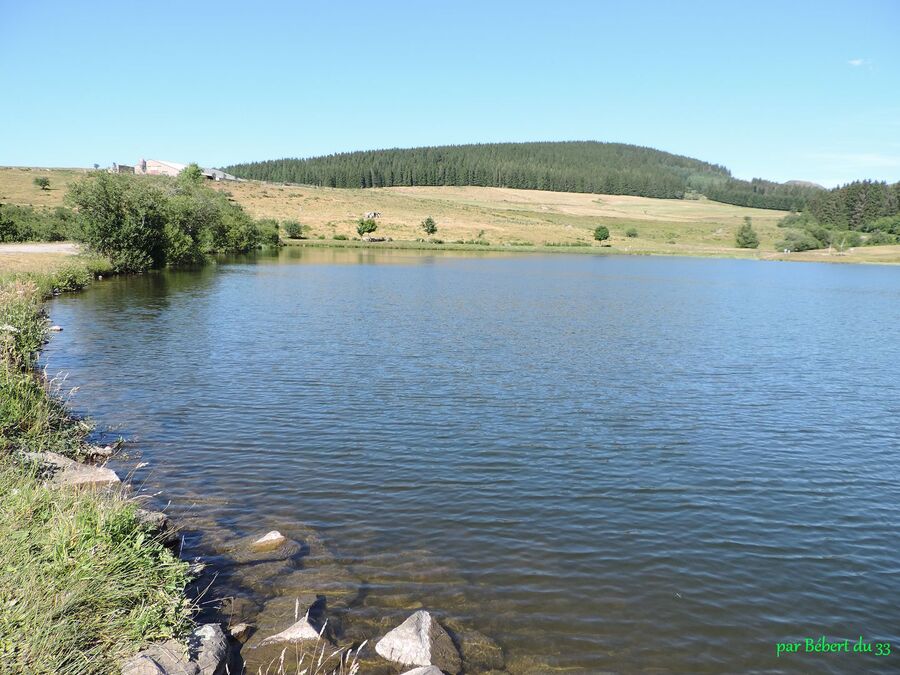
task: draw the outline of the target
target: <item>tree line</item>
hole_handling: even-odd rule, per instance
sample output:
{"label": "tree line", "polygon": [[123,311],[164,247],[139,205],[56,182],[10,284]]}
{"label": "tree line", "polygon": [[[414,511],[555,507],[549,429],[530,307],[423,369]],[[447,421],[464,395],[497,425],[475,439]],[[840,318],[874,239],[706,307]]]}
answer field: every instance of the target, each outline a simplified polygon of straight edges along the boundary
{"label": "tree line", "polygon": [[625,144],[588,141],[479,144],[349,152],[305,159],[282,159],[231,165],[226,171],[244,178],[342,188],[363,188],[424,185],[476,186],[624,195],[677,199],[696,197],[703,194],[717,201],[757,207],[788,210],[802,207],[815,188],[761,180],[745,181],[734,179],[726,167],[649,148]]}

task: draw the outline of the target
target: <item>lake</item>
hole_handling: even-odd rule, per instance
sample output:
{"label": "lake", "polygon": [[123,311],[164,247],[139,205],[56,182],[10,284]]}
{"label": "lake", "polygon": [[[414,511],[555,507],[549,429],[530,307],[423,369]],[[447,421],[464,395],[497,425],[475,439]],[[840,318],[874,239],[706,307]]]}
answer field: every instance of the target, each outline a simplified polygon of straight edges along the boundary
{"label": "lake", "polygon": [[[93,418],[108,437],[125,436],[132,459],[118,464],[185,528],[184,554],[211,560],[209,600],[235,595],[222,612],[258,624],[260,637],[292,623],[296,601],[325,593],[341,635],[377,637],[423,606],[459,630],[477,631],[502,646],[504,660],[473,661],[472,673],[502,667],[512,673],[880,672],[896,669],[900,655],[802,654],[776,657],[776,643],[814,638],[889,641],[900,650],[900,482],[900,271],[895,267],[584,255],[439,255],[432,252],[287,248],[276,256],[224,262],[201,270],[106,279],[83,293],[54,299],[51,319],[66,329],[49,343],[42,359],[51,373],[66,372],[74,409]],[[253,557],[245,544],[275,528],[299,542],[291,557]],[[244,649],[253,673],[271,652]]]}

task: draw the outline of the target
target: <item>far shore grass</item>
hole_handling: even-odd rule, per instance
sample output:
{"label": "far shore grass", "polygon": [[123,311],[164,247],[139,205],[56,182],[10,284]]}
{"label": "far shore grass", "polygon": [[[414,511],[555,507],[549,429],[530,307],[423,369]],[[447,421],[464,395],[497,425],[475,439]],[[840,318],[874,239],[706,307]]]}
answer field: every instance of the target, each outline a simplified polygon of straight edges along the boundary
{"label": "far shore grass", "polygon": [[35,367],[38,353],[47,337],[48,324],[42,304],[51,293],[77,290],[92,282],[97,274],[110,272],[107,261],[91,257],[58,255],[29,258],[14,270],[5,268],[0,255],[0,571],[0,673],[72,675],[109,675],[119,672],[121,662],[149,642],[180,636],[189,630],[193,604],[184,596],[189,568],[140,524],[135,515],[136,505],[124,491],[77,491],[48,488],[36,471],[18,458],[21,452],[53,451],[74,458],[82,457],[90,426],[71,417],[63,398]]}

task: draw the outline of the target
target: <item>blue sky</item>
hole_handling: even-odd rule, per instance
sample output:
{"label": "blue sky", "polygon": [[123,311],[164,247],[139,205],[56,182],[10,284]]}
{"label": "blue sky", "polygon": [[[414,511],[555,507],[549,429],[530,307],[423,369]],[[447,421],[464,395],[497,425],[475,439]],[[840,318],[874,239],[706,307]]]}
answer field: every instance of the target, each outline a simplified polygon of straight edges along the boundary
{"label": "blue sky", "polygon": [[809,179],[829,186],[857,178],[900,179],[900,3],[895,0],[839,2],[492,2],[167,2],[28,2],[0,0],[0,165],[81,166],[132,163],[142,157],[198,162],[204,165],[372,148],[497,141],[589,139],[646,145],[727,165],[738,178]]}

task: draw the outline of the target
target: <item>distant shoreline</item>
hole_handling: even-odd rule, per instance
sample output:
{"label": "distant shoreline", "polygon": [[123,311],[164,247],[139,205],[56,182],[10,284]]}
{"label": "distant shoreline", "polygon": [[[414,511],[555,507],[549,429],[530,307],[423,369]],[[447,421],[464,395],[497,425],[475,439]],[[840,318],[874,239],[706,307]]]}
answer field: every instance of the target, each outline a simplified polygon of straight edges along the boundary
{"label": "distant shoreline", "polygon": [[900,260],[871,260],[855,257],[853,253],[830,255],[820,250],[790,253],[775,253],[764,255],[755,255],[758,250],[748,249],[746,255],[736,249],[733,253],[684,249],[666,251],[631,250],[608,246],[545,246],[491,245],[421,242],[405,240],[370,242],[359,240],[288,239],[283,241],[287,247],[383,250],[408,250],[487,253],[576,254],[606,256],[680,257],[726,259],[772,262],[801,262],[874,265],[899,265]]}

